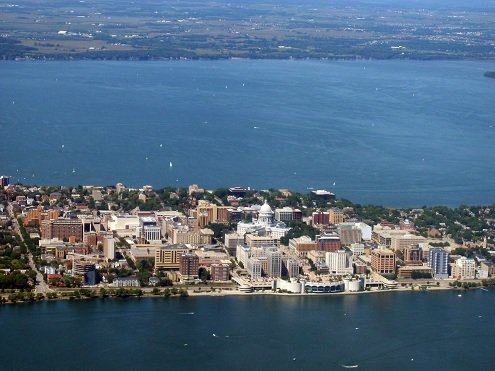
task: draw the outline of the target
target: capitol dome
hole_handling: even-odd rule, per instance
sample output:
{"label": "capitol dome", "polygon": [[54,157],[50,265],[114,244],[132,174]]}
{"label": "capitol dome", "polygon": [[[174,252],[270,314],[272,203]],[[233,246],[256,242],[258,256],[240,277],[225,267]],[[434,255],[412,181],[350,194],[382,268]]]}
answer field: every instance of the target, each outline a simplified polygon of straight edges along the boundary
{"label": "capitol dome", "polygon": [[259,214],[273,214],[273,212],[271,208],[268,204],[266,200],[265,201],[265,202],[261,207],[259,211]]}

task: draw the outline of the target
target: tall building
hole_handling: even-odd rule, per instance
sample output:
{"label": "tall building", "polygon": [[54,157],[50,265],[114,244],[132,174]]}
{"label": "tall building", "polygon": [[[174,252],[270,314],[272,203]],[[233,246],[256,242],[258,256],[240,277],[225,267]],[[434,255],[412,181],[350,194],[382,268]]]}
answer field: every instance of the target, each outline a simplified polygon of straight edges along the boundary
{"label": "tall building", "polygon": [[391,239],[391,243],[390,248],[394,251],[402,251],[407,247],[413,244],[417,245],[418,244],[426,242],[426,238],[408,233],[402,235],[398,234],[392,234]]}
{"label": "tall building", "polygon": [[311,239],[310,237],[306,236],[300,236],[302,237],[291,239],[289,241],[289,248],[293,251],[299,256],[304,257],[306,257],[308,252],[312,250],[316,250],[316,242]]}
{"label": "tall building", "polygon": [[236,249],[236,258],[239,263],[242,263],[243,267],[247,268],[247,263],[251,253],[251,249],[248,246],[244,245],[238,245]]}
{"label": "tall building", "polygon": [[181,244],[176,245],[171,245],[162,247],[155,250],[155,269],[180,270],[180,256],[189,252],[189,248],[185,245]]}
{"label": "tall building", "polygon": [[312,221],[313,225],[327,225],[330,223],[330,219],[329,214],[328,212],[319,211],[317,212],[313,212],[312,217]]}
{"label": "tall building", "polygon": [[269,277],[276,278],[281,277],[282,273],[282,254],[278,251],[275,249],[271,248],[267,248],[266,251],[267,262],[268,264],[266,273]]}
{"label": "tall building", "polygon": [[442,248],[438,247],[433,247],[429,249],[429,254],[428,265],[432,270],[432,274],[433,278],[448,278],[448,263],[449,255],[447,251]]}
{"label": "tall building", "polygon": [[360,243],[362,238],[361,231],[356,225],[356,223],[340,223],[337,227],[337,232],[340,237],[342,245],[348,245],[356,243]]}
{"label": "tall building", "polygon": [[115,241],[113,237],[105,237],[103,241],[103,252],[105,259],[109,260],[113,260],[115,257]]}
{"label": "tall building", "polygon": [[198,278],[199,266],[199,258],[196,254],[192,253],[184,253],[186,254],[181,254],[180,259],[180,273],[183,279],[191,279]]}
{"label": "tall building", "polygon": [[342,210],[336,207],[329,209],[329,218],[330,224],[339,224],[344,222],[344,214]]}
{"label": "tall building", "polygon": [[226,281],[230,280],[230,268],[229,264],[221,263],[215,263],[210,266],[210,279],[213,281]]}
{"label": "tall building", "polygon": [[28,210],[26,214],[23,218],[23,224],[26,225],[33,223],[36,225],[40,225],[42,221],[42,210],[41,206],[36,208],[32,208]]}
{"label": "tall building", "polygon": [[404,261],[405,265],[409,266],[418,265],[422,265],[423,254],[423,250],[422,249],[419,245],[415,244],[404,247],[403,253]]}
{"label": "tall building", "polygon": [[344,250],[337,250],[339,251],[326,252],[326,264],[329,269],[329,273],[335,275],[352,275],[353,273],[352,255]]}
{"label": "tall building", "polygon": [[7,176],[0,176],[0,186],[3,190],[3,188],[8,186],[10,183],[10,178]]}
{"label": "tall building", "polygon": [[302,216],[302,212],[298,209],[294,209],[290,207],[282,207],[284,208],[279,208],[275,209],[275,213],[274,216],[275,220],[284,222],[288,222],[294,220],[301,220]]}
{"label": "tall building", "polygon": [[299,268],[299,263],[296,259],[289,257],[286,262],[287,274],[289,278],[297,277],[299,276],[299,272],[300,266]]}
{"label": "tall building", "polygon": [[41,235],[42,239],[52,239],[56,238],[60,240],[68,240],[71,238],[77,242],[83,241],[83,227],[81,219],[58,219],[56,220],[46,220],[42,221],[41,226]]}
{"label": "tall building", "polygon": [[257,258],[250,258],[247,260],[247,264],[246,268],[248,273],[251,277],[253,280],[257,280],[261,279],[262,270],[262,266],[261,261]]}
{"label": "tall building", "polygon": [[246,234],[245,236],[246,244],[251,248],[255,247],[272,246],[279,246],[279,240],[280,239],[266,236],[259,236],[250,234]]}
{"label": "tall building", "polygon": [[462,258],[457,259],[452,268],[452,277],[458,279],[472,279],[476,278],[476,264],[474,259],[470,259],[465,257],[460,257]]}
{"label": "tall building", "polygon": [[380,274],[394,274],[396,267],[396,257],[394,252],[389,249],[376,249],[371,251],[371,266],[372,270]]}
{"label": "tall building", "polygon": [[317,235],[316,238],[316,244],[317,250],[322,251],[336,251],[341,249],[341,242],[340,238],[337,234],[331,233],[325,233],[327,234]]}
{"label": "tall building", "polygon": [[236,233],[231,233],[229,234],[225,234],[225,239],[224,237],[225,243],[225,247],[226,245],[227,250],[231,256],[235,256],[236,252],[237,246],[244,243],[244,237]]}
{"label": "tall building", "polygon": [[151,243],[154,243],[161,242],[161,228],[158,226],[144,226],[143,229],[143,236],[145,240]]}

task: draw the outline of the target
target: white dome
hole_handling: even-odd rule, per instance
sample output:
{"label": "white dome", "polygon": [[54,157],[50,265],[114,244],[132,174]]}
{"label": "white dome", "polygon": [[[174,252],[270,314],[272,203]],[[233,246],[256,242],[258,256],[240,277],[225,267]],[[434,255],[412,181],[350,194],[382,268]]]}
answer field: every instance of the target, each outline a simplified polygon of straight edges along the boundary
{"label": "white dome", "polygon": [[267,203],[265,199],[265,203],[262,206],[259,211],[259,214],[273,214],[273,212],[271,208]]}

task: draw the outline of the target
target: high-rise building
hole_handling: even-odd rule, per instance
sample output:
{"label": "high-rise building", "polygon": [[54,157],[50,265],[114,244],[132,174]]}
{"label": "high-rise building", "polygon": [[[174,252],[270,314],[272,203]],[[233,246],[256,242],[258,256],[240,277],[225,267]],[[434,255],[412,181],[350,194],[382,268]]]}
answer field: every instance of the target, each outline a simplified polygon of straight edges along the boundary
{"label": "high-rise building", "polygon": [[432,274],[433,278],[448,278],[448,263],[449,255],[447,251],[442,248],[438,247],[433,247],[429,249],[429,254],[428,265],[432,270]]}
{"label": "high-rise building", "polygon": [[151,243],[154,243],[161,242],[161,228],[158,226],[144,226],[143,229],[143,236],[145,240]]}
{"label": "high-rise building", "polygon": [[72,237],[77,242],[82,241],[83,237],[83,227],[81,219],[58,219],[56,220],[46,220],[42,221],[41,226],[41,235],[42,239],[52,239],[57,238],[60,240],[68,240]]}
{"label": "high-rise building", "polygon": [[186,254],[181,254],[180,259],[180,273],[183,279],[191,279],[198,278],[199,266],[199,258],[196,254],[190,253],[184,253]]}
{"label": "high-rise building", "polygon": [[307,253],[312,250],[316,250],[316,242],[311,239],[310,237],[306,236],[300,236],[302,237],[291,239],[289,241],[289,248],[295,253],[299,256],[303,257],[307,256]]}
{"label": "high-rise building", "polygon": [[452,267],[452,277],[458,279],[474,279],[476,276],[476,264],[474,259],[470,259],[463,256],[455,261]]}
{"label": "high-rise building", "polygon": [[418,245],[417,244],[413,244],[413,245],[406,246],[403,251],[404,263],[409,266],[418,265],[422,265],[423,253],[422,248]]}
{"label": "high-rise building", "polygon": [[355,243],[360,243],[362,238],[361,231],[356,225],[355,223],[340,223],[337,227],[337,232],[340,237],[342,245],[349,245]]}
{"label": "high-rise building", "polygon": [[244,243],[244,237],[235,233],[231,233],[229,234],[225,234],[225,245],[227,249],[227,250],[231,256],[235,256],[236,252],[237,246]]}
{"label": "high-rise building", "polygon": [[348,275],[353,274],[352,255],[348,252],[344,250],[340,250],[336,251],[326,252],[326,264],[329,269],[329,273],[335,275]]}
{"label": "high-rise building", "polygon": [[245,237],[246,243],[249,247],[253,248],[254,247],[275,246],[279,246],[280,240],[277,238],[265,236],[259,236],[251,234],[246,234]]}
{"label": "high-rise building", "polygon": [[32,208],[28,210],[26,214],[23,218],[23,224],[26,225],[31,224],[40,225],[42,221],[42,208],[40,207],[35,207],[37,208]]}
{"label": "high-rise building", "polygon": [[2,188],[7,187],[10,183],[10,178],[7,176],[0,176],[0,188]]}
{"label": "high-rise building", "polygon": [[284,207],[282,208],[277,208],[276,207],[274,216],[275,220],[279,221],[288,222],[294,220],[294,209],[290,207]]}
{"label": "high-rise building", "polygon": [[230,268],[229,264],[219,263],[215,263],[210,265],[210,279],[213,281],[226,281],[230,280]]}
{"label": "high-rise building", "polygon": [[289,257],[286,262],[287,274],[289,278],[297,277],[299,276],[299,272],[300,266],[299,268],[299,263],[296,259]]}
{"label": "high-rise building", "polygon": [[181,244],[176,245],[171,245],[162,247],[155,250],[155,269],[180,270],[180,256],[189,252],[189,248],[185,245]]}
{"label": "high-rise building", "polygon": [[239,263],[242,263],[243,267],[247,268],[247,263],[250,256],[251,250],[248,246],[241,244],[243,245],[238,245],[236,249],[236,258]]}
{"label": "high-rise building", "polygon": [[257,280],[261,279],[262,270],[262,266],[261,261],[257,258],[250,258],[247,260],[247,264],[246,268],[249,275],[251,276],[252,280]]}
{"label": "high-rise building", "polygon": [[336,207],[329,209],[329,220],[330,224],[339,224],[344,222],[344,214],[342,210]]}
{"label": "high-rise building", "polygon": [[316,238],[316,244],[317,250],[322,251],[336,251],[341,249],[341,242],[340,238],[337,234],[331,233],[325,233],[327,234],[317,235]]}
{"label": "high-rise building", "polygon": [[371,251],[371,266],[372,270],[380,274],[394,274],[396,267],[396,256],[394,252],[388,249],[376,249]]}
{"label": "high-rise building", "polygon": [[282,271],[282,254],[278,251],[272,248],[268,248],[264,251],[266,251],[267,262],[268,264],[266,273],[269,277],[276,278],[281,277]]}
{"label": "high-rise building", "polygon": [[312,217],[312,221],[313,225],[327,225],[330,223],[330,219],[329,214],[328,212],[319,211],[317,212],[313,212]]}
{"label": "high-rise building", "polygon": [[107,237],[103,239],[103,252],[105,259],[112,260],[115,258],[115,241],[113,237]]}

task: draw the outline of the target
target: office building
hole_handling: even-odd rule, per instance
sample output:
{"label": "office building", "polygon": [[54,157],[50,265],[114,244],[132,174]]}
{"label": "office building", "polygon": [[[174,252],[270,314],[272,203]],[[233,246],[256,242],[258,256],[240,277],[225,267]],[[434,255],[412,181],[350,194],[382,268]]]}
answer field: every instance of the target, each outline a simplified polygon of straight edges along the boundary
{"label": "office building", "polygon": [[306,236],[300,236],[302,237],[291,239],[289,241],[289,248],[300,257],[306,257],[308,252],[312,250],[316,250],[316,242],[311,239],[310,237]]}
{"label": "office building", "polygon": [[269,249],[266,249],[267,267],[266,273],[268,277],[276,278],[281,277],[282,273],[282,254],[278,251],[277,250],[272,248],[267,248]]}
{"label": "office building", "polygon": [[396,256],[394,252],[389,249],[376,249],[371,251],[371,267],[373,271],[382,274],[395,274],[396,266]]}
{"label": "office building", "polygon": [[210,279],[213,281],[229,281],[230,279],[230,268],[229,264],[223,263],[216,263],[211,265],[210,270]]}
{"label": "office building", "polygon": [[342,210],[336,207],[329,209],[329,218],[330,224],[339,224],[344,222],[344,214]]}
{"label": "office building", "polygon": [[180,269],[180,256],[189,252],[189,248],[185,245],[181,244],[176,245],[171,245],[162,247],[156,249],[155,254],[155,269],[178,270]]}
{"label": "office building", "polygon": [[404,261],[405,265],[410,266],[419,265],[417,266],[422,265],[423,254],[423,250],[422,249],[419,245],[415,244],[404,247],[403,253]]}
{"label": "office building", "polygon": [[452,269],[452,277],[456,279],[476,279],[476,264],[474,259],[470,259],[465,257],[458,258],[453,264]]}
{"label": "office building", "polygon": [[48,240],[56,238],[60,240],[68,240],[72,238],[75,242],[79,242],[83,240],[83,232],[82,223],[80,219],[59,219],[55,220],[46,220],[42,221],[41,226],[41,233],[42,239],[46,239]]}
{"label": "office building", "polygon": [[247,264],[246,268],[249,275],[251,276],[252,280],[257,280],[261,279],[262,273],[262,265],[259,259],[257,258],[250,258],[247,260]]}
{"label": "office building", "polygon": [[319,212],[313,212],[312,217],[312,221],[313,225],[328,225],[330,222],[329,212],[317,211]]}
{"label": "office building", "polygon": [[103,239],[103,252],[105,259],[109,260],[113,260],[115,257],[115,241],[113,237],[107,237]]}
{"label": "office building", "polygon": [[244,243],[244,236],[242,236],[236,233],[231,233],[229,234],[225,234],[225,239],[224,237],[225,242],[225,246],[227,250],[231,256],[235,256],[236,252],[237,246]]}
{"label": "office building", "polygon": [[447,251],[442,248],[438,247],[433,247],[429,249],[429,254],[428,265],[431,269],[433,278],[441,279],[442,278],[448,278],[448,265],[449,255]]}
{"label": "office building", "polygon": [[339,250],[337,251],[326,252],[326,258],[325,262],[329,269],[329,273],[333,275],[353,275],[352,254],[344,250]]}
{"label": "office building", "polygon": [[324,233],[326,234],[318,235],[316,237],[316,244],[317,250],[322,251],[336,251],[341,249],[341,242],[340,238],[337,234],[331,233]]}
{"label": "office building", "polygon": [[300,268],[299,263],[296,259],[289,257],[286,261],[287,276],[291,278],[298,277]]}
{"label": "office building", "polygon": [[181,254],[180,259],[180,272],[182,279],[191,279],[198,278],[199,266],[199,258],[196,254],[192,253],[184,253],[186,254]]}

